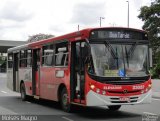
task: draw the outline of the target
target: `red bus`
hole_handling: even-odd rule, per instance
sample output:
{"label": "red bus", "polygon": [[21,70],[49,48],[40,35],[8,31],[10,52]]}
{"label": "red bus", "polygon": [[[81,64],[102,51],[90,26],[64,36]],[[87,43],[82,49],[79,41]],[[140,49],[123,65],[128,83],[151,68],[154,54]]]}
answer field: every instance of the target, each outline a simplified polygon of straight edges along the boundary
{"label": "red bus", "polygon": [[24,45],[8,49],[7,83],[8,88],[14,91],[21,93],[22,100],[26,100],[30,96],[39,99],[44,99],[56,101],[61,101],[62,109],[69,112],[71,110],[72,104],[87,106],[107,106],[111,110],[118,110],[123,105],[128,105],[150,103],[151,101],[151,78],[149,72],[150,63],[149,46],[149,42],[146,31],[131,28],[109,27],[105,27],[103,28],[92,28],[86,29],[61,36],[29,43]]}

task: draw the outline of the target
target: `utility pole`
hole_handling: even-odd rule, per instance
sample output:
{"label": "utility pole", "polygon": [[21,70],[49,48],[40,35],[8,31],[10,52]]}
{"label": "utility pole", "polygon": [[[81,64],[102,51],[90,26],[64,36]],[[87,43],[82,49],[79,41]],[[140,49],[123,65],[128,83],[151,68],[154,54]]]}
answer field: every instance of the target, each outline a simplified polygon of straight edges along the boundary
{"label": "utility pole", "polygon": [[127,23],[128,29],[129,27],[129,1],[125,1],[128,3],[128,16],[127,19],[128,17]]}
{"label": "utility pole", "polygon": [[101,23],[102,19],[106,19],[104,17],[100,17],[100,26],[101,28]]}

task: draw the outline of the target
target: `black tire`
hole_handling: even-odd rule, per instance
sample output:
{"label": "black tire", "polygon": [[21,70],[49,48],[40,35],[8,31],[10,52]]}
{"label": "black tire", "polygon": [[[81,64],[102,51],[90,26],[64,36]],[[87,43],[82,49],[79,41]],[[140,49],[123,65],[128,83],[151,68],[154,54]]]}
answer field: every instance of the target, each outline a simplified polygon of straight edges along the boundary
{"label": "black tire", "polygon": [[110,105],[112,106],[108,106],[109,110],[114,111],[116,111],[120,109],[121,105]]}
{"label": "black tire", "polygon": [[63,88],[60,95],[60,102],[62,109],[66,112],[71,112],[71,104],[69,103],[67,89],[65,88]]}
{"label": "black tire", "polygon": [[23,83],[21,83],[20,87],[21,97],[22,101],[26,101],[28,98],[28,96],[26,94],[25,84]]}

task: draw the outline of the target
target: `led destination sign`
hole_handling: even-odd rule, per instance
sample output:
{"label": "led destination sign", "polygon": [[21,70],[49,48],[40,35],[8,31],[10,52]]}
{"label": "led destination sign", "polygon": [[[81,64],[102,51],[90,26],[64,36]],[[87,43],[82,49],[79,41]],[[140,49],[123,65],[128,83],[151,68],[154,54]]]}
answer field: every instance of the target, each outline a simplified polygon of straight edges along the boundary
{"label": "led destination sign", "polygon": [[130,30],[125,30],[121,29],[123,30],[119,29],[121,30],[96,30],[91,32],[90,38],[93,39],[99,39],[97,38],[102,39],[106,38],[113,39],[129,39],[144,40],[148,40],[147,38],[147,34],[143,32],[136,31]]}
{"label": "led destination sign", "polygon": [[105,35],[106,33],[104,32],[100,32],[97,34],[104,34],[104,35],[98,35],[101,36],[103,38],[104,37],[109,38],[107,37],[111,38],[124,38],[129,39],[130,38],[130,34],[129,33],[117,32],[113,32],[111,31],[110,33],[109,31],[107,36]]}

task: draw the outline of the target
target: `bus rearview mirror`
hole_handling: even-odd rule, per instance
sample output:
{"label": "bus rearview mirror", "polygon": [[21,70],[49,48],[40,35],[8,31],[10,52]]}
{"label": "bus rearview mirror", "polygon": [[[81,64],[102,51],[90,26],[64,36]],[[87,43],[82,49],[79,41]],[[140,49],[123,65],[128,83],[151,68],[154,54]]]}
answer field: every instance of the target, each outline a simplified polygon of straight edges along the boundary
{"label": "bus rearview mirror", "polygon": [[149,66],[152,67],[153,67],[153,61],[152,58],[153,60],[152,55],[152,48],[149,48]]}

